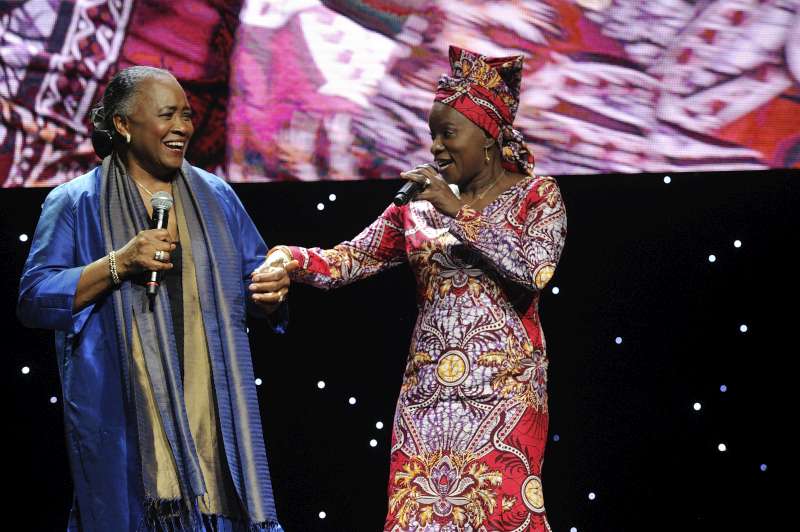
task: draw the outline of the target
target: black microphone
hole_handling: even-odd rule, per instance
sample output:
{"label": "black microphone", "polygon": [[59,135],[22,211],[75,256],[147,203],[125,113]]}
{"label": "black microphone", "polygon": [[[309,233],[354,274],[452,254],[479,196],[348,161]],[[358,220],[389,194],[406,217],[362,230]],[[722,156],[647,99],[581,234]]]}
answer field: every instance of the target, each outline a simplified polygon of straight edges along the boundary
{"label": "black microphone", "polygon": [[[173,198],[168,192],[162,191],[158,191],[153,194],[151,198],[152,214],[151,225],[151,229],[163,229],[168,227],[168,213],[173,204]],[[152,307],[160,285],[161,277],[160,273],[152,270],[149,274],[149,279],[146,283],[146,287],[147,295],[150,300],[150,306]]]}
{"label": "black microphone", "polygon": [[[399,206],[406,205],[415,196],[424,189],[424,185],[414,181],[407,181],[401,188],[394,197],[393,201],[394,205]],[[437,162],[428,163],[438,174],[439,168]]]}

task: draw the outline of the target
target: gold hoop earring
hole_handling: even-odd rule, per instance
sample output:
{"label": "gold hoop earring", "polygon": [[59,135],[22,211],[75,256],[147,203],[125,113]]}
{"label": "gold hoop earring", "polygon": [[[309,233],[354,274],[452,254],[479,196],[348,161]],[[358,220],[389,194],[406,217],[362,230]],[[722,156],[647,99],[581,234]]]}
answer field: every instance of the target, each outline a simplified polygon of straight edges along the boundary
{"label": "gold hoop earring", "polygon": [[488,151],[488,147],[485,147],[485,162],[488,164],[490,162],[491,158]]}

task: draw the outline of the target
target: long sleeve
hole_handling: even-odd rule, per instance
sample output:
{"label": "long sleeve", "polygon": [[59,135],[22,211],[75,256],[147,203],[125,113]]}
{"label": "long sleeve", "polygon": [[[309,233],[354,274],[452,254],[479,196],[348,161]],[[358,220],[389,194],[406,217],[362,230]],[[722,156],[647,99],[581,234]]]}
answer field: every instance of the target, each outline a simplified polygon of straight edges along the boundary
{"label": "long sleeve", "polygon": [[251,273],[264,263],[267,252],[267,247],[260,233],[239,199],[233,190],[226,183],[225,188],[227,199],[235,217],[235,223],[238,233],[238,240],[242,255],[242,277],[245,299],[248,313],[252,316],[260,318],[266,318],[275,333],[284,333],[288,325],[288,303],[283,303],[270,315],[266,316],[262,309],[252,302],[251,295],[247,288],[250,283]]}
{"label": "long sleeve", "polygon": [[24,326],[65,331],[74,334],[79,333],[94,308],[94,303],[77,312],[73,313],[73,303],[79,280],[85,265],[75,264],[76,247],[74,227],[75,215],[74,206],[65,186],[53,190],[47,197],[31,244],[31,248],[23,270],[18,298],[17,315]]}
{"label": "long sleeve", "polygon": [[336,288],[370,276],[389,268],[403,263],[406,259],[405,242],[401,209],[391,205],[384,211],[382,215],[353,239],[341,243],[330,249],[306,248],[290,246],[289,249],[294,259],[300,263],[300,269],[292,273],[292,279],[324,289]]}
{"label": "long sleeve", "polygon": [[476,211],[468,208],[462,208],[450,224],[450,233],[467,246],[476,251],[503,276],[531,290],[541,290],[553,275],[566,239],[566,213],[558,185],[552,177],[540,177],[533,183],[515,215],[496,220],[486,218]]}

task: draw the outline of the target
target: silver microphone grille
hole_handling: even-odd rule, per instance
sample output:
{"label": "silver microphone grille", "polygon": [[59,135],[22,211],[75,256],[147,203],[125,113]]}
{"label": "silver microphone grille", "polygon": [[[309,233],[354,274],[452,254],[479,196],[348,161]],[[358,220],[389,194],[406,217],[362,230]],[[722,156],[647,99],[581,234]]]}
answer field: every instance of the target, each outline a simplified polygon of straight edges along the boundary
{"label": "silver microphone grille", "polygon": [[157,191],[152,195],[151,200],[151,205],[154,210],[163,210],[167,211],[172,208],[173,202],[173,198],[168,192],[162,191]]}

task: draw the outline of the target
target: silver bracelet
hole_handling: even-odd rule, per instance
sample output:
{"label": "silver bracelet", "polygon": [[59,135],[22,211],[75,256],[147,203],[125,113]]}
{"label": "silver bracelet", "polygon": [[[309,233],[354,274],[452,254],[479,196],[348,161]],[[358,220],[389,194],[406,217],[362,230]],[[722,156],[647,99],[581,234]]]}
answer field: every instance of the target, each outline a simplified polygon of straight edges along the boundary
{"label": "silver bracelet", "polygon": [[121,284],[121,280],[118,274],[117,270],[116,255],[116,251],[113,250],[109,252],[108,257],[109,269],[111,277],[112,283],[116,288]]}

